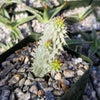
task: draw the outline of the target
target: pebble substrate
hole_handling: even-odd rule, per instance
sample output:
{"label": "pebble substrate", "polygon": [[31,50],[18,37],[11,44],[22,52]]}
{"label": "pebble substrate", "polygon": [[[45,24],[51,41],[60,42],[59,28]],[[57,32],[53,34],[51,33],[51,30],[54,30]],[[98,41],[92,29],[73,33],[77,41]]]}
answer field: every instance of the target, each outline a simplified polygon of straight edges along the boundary
{"label": "pebble substrate", "polygon": [[75,58],[77,57],[70,55],[72,54],[68,54],[66,51],[62,52],[62,55],[58,57],[63,64],[60,70],[60,71],[55,74],[51,73],[48,73],[45,77],[41,78],[36,78],[32,72],[32,68],[31,64],[34,60],[34,56],[36,49],[37,45],[33,43],[29,43],[26,47],[24,47],[21,49],[16,51],[7,58],[6,61],[2,62],[0,70],[0,99],[3,100],[59,100],[60,97],[64,95],[64,93],[68,91],[68,90],[79,78],[79,77],[83,75],[86,69],[87,70],[89,67],[89,63],[86,62],[81,59],[83,58]]}

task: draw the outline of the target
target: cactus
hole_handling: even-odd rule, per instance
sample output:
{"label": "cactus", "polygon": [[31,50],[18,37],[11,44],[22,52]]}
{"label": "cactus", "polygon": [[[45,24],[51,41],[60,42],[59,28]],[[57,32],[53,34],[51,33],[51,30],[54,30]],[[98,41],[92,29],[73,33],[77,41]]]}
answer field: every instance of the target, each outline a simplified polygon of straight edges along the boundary
{"label": "cactus", "polygon": [[69,36],[66,34],[66,30],[65,26],[64,21],[61,17],[58,18],[51,19],[48,23],[47,23],[43,33],[43,37],[42,35],[39,42],[39,45],[36,51],[36,52],[33,64],[32,63],[33,69],[33,73],[34,73],[36,77],[42,77],[49,72],[53,72],[54,73],[59,70],[62,64],[58,58],[59,57],[57,56],[61,54],[61,51],[63,51],[63,45],[66,45],[65,39],[64,38]]}

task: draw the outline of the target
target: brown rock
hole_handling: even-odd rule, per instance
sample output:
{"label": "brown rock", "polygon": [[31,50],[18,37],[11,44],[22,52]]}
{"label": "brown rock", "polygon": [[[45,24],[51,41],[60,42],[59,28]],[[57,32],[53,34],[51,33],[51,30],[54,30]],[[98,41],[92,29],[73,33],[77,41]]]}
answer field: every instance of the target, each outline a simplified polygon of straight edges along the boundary
{"label": "brown rock", "polygon": [[89,69],[89,65],[84,65],[84,69],[87,70]]}
{"label": "brown rock", "polygon": [[20,68],[18,71],[18,72],[22,72],[20,73],[25,72],[25,69],[24,68]]}
{"label": "brown rock", "polygon": [[2,80],[0,82],[0,86],[6,85],[5,84],[8,79],[8,76],[7,76]]}
{"label": "brown rock", "polygon": [[61,82],[61,87],[64,92],[67,92],[69,88],[70,87],[65,84],[66,83]]}
{"label": "brown rock", "polygon": [[78,67],[79,69],[84,67],[83,66],[82,64],[78,64]]}
{"label": "brown rock", "polygon": [[25,56],[24,63],[24,64],[28,62],[29,60],[28,56]]}
{"label": "brown rock", "polygon": [[27,79],[24,84],[25,85],[31,85],[33,83],[31,81]]}
{"label": "brown rock", "polygon": [[17,74],[15,75],[8,81],[9,85],[12,85],[18,82],[22,77],[21,75]]}
{"label": "brown rock", "polygon": [[56,74],[54,78],[56,79],[54,80],[61,80],[61,73],[60,72]]}
{"label": "brown rock", "polygon": [[82,76],[84,73],[80,68],[77,72],[78,77],[79,76]]}
{"label": "brown rock", "polygon": [[38,96],[43,96],[44,95],[44,91],[40,90],[38,92]]}
{"label": "brown rock", "polygon": [[19,86],[22,87],[23,86],[25,82],[25,78],[21,79],[19,82]]}
{"label": "brown rock", "polygon": [[70,70],[65,70],[64,72],[64,76],[67,78],[74,77],[74,73],[75,75],[74,71]]}
{"label": "brown rock", "polygon": [[63,91],[59,90],[54,90],[53,93],[55,96],[61,96],[65,93]]}
{"label": "brown rock", "polygon": [[31,88],[29,90],[30,92],[36,94],[37,96],[38,92],[38,89],[36,85],[35,85],[31,86]]}

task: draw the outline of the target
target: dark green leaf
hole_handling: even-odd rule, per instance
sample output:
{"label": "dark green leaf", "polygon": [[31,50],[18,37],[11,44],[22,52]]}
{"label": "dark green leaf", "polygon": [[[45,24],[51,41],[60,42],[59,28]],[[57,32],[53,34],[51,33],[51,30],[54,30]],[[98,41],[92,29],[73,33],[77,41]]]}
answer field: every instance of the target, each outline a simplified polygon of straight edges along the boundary
{"label": "dark green leaf", "polygon": [[80,32],[83,38],[87,41],[91,41],[91,38],[89,34],[84,32]]}
{"label": "dark green leaf", "polygon": [[35,18],[35,16],[27,16],[29,17],[19,19],[11,23],[12,27],[17,27],[22,24],[31,20]]}
{"label": "dark green leaf", "polygon": [[65,20],[68,22],[66,23],[73,24],[80,21],[79,17],[77,16],[69,16],[68,18],[67,16]]}
{"label": "dark green leaf", "polygon": [[66,40],[66,43],[69,45],[80,45],[84,44],[84,42],[80,40],[70,39],[72,40]]}
{"label": "dark green leaf", "polygon": [[94,40],[94,43],[97,38],[96,31],[96,30],[93,29],[91,34],[93,42]]}
{"label": "dark green leaf", "polygon": [[94,8],[93,8],[91,5],[88,9],[79,15],[80,20],[82,20],[89,16],[92,12]]}
{"label": "dark green leaf", "polygon": [[63,0],[56,0],[61,4],[62,4],[66,1]]}
{"label": "dark green leaf", "polygon": [[49,19],[48,9],[46,5],[44,8],[44,12],[43,15],[44,21],[48,21]]}
{"label": "dark green leaf", "polygon": [[91,45],[90,47],[88,56],[91,57],[97,52],[97,47],[96,49],[95,45]]}
{"label": "dark green leaf", "polygon": [[3,16],[9,20],[10,18],[10,17],[6,9],[4,8],[2,8],[0,9],[1,11],[2,16]]}
{"label": "dark green leaf", "polygon": [[12,34],[15,39],[17,39],[21,40],[22,39],[22,35],[19,29],[17,28],[13,28],[12,30]]}
{"label": "dark green leaf", "polygon": [[22,3],[22,1],[20,0],[5,0],[7,4],[16,3]]}
{"label": "dark green leaf", "polygon": [[35,15],[36,15],[37,19],[41,22],[43,21],[43,15],[40,11],[36,10],[33,8],[26,5],[25,8],[25,10]]}
{"label": "dark green leaf", "polygon": [[63,5],[62,5],[58,7],[53,9],[49,12],[50,18],[53,18],[58,12],[62,10],[65,5],[64,3]]}
{"label": "dark green leaf", "polygon": [[4,17],[0,15],[0,22],[4,24],[4,25],[8,25],[6,24],[10,23],[10,21]]}
{"label": "dark green leaf", "polygon": [[98,51],[97,49],[97,54],[100,58],[100,49]]}

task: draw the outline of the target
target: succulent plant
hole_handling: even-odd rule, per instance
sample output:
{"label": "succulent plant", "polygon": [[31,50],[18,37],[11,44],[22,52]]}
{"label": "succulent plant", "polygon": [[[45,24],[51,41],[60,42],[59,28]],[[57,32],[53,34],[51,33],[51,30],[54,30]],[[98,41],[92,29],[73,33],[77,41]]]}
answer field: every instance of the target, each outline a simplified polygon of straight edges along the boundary
{"label": "succulent plant", "polygon": [[45,30],[44,28],[43,36],[41,36],[39,43],[39,45],[36,51],[36,52],[33,64],[32,63],[33,69],[33,73],[34,73],[36,77],[43,77],[46,73],[51,72],[55,73],[55,72],[59,70],[62,64],[58,58],[58,55],[62,54],[61,53],[62,50],[63,52],[63,45],[66,45],[65,38],[66,37],[67,37],[69,36],[65,33],[67,32],[65,27],[64,20],[60,17],[52,19],[46,24]]}

